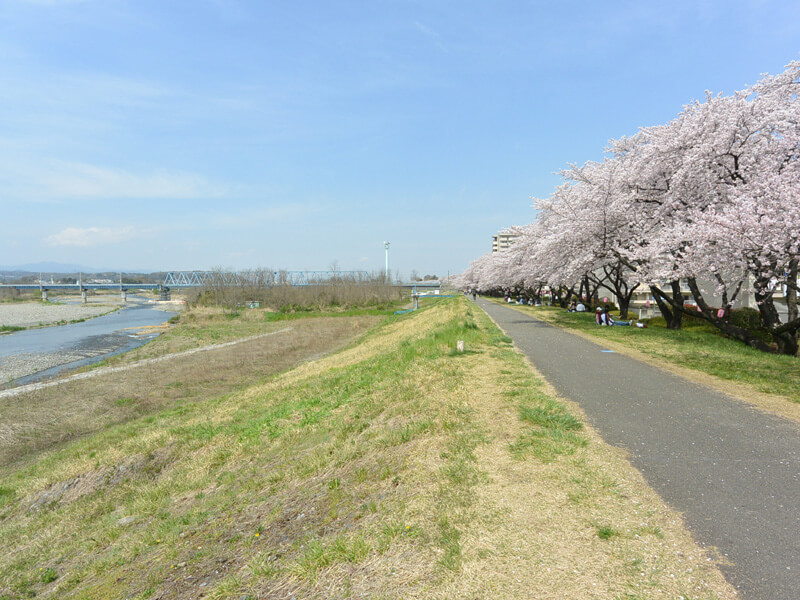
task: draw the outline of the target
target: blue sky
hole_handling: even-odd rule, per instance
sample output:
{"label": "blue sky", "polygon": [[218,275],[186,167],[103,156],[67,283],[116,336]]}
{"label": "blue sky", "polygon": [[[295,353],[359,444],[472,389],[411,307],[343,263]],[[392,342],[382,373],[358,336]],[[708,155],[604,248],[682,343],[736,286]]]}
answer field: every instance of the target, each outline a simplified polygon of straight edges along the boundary
{"label": "blue sky", "polygon": [[732,92],[800,57],[800,3],[784,1],[511,1],[419,0],[415,1],[121,0],[0,0],[0,266],[51,260],[108,269],[150,270],[265,267],[326,270],[335,260],[341,269],[382,270],[384,262],[383,240],[391,241],[390,261],[393,271],[443,274],[461,272],[470,261],[490,249],[491,235],[503,227],[533,221],[530,196],[547,197],[559,180],[553,173],[567,164],[600,158],[607,140],[671,119],[690,100],[703,97],[705,90]]}

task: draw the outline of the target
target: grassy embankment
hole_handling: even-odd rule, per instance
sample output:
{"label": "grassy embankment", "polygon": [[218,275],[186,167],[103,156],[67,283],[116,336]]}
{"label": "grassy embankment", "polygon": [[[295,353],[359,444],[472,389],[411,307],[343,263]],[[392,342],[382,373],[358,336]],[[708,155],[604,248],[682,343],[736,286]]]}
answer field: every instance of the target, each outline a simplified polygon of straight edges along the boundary
{"label": "grassy embankment", "polygon": [[[2,471],[0,490],[0,598],[27,596],[101,598],[455,598],[735,598],[708,556],[694,544],[674,513],[664,507],[620,453],[604,445],[571,408],[559,401],[489,319],[459,298],[386,322],[348,349],[231,393],[193,398],[43,454],[36,463]],[[466,340],[467,353],[455,353],[456,340]]]}
{"label": "grassy embankment", "polygon": [[662,326],[650,326],[645,329],[633,327],[600,327],[595,324],[593,313],[570,313],[558,307],[513,306],[543,320],[593,338],[622,351],[633,351],[653,364],[668,368],[677,367],[685,374],[693,373],[706,375],[700,380],[745,398],[795,419],[800,419],[800,363],[796,357],[763,353],[723,336],[713,326],[694,320],[685,321],[683,330],[671,331]]}
{"label": "grassy embankment", "polygon": [[[141,359],[166,357],[162,363],[141,365],[122,372],[99,374],[89,380],[76,380],[10,397],[0,398],[0,466],[19,460],[34,460],[36,452],[56,444],[190,400],[207,398],[246,388],[300,363],[334,351],[379,322],[381,317],[376,311],[356,311],[349,313],[304,313],[310,317],[297,322],[289,315],[278,321],[274,313],[259,310],[232,317],[221,310],[194,309],[182,315],[163,335],[145,346],[81,370],[94,370],[98,366],[124,367]],[[212,347],[221,342],[235,342],[235,345],[190,355],[175,355],[176,352]]]}
{"label": "grassy embankment", "polygon": [[366,318],[373,321],[379,318],[391,316],[396,307],[394,305],[385,309],[360,308],[347,310],[340,310],[288,312],[278,312],[262,309],[242,309],[234,313],[218,307],[195,307],[170,319],[170,323],[146,328],[133,328],[145,332],[163,332],[158,338],[130,352],[112,357],[91,367],[95,368],[128,363],[249,337],[293,327],[298,323],[312,322],[319,318],[357,319]]}

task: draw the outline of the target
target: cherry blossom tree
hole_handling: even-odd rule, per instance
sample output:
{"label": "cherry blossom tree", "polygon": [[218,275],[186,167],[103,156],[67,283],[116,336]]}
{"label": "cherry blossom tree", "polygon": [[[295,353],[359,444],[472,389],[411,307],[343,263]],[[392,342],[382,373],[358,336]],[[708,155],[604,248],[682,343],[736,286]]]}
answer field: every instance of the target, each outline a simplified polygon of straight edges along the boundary
{"label": "cherry blossom tree", "polygon": [[[798,149],[800,63],[792,63],[782,75],[764,78],[757,85],[727,97],[709,95],[704,102],[691,103],[671,124],[644,129],[634,141],[621,144],[621,154],[640,167],[630,172],[638,174],[628,183],[637,193],[632,204],[647,215],[653,229],[645,243],[630,254],[642,274],[654,284],[657,299],[670,303],[673,309],[686,312],[681,295],[662,293],[656,282],[685,279],[700,310],[700,316],[733,337],[762,350],[771,349],[753,333],[728,322],[726,306],[721,313],[707,302],[700,281],[706,277],[728,305],[745,284],[755,293],[762,318],[779,352],[797,354],[796,275],[792,276],[792,267],[797,261],[797,238],[790,226],[774,227],[775,215],[796,215],[798,187],[797,173]],[[788,322],[782,323],[772,296],[777,284],[785,285],[790,306]],[[775,235],[766,237],[766,228]]]}
{"label": "cherry blossom tree", "polygon": [[[508,252],[479,258],[462,276],[462,280],[481,289],[504,288],[529,289],[546,284],[568,296],[577,292],[591,299],[602,286],[617,296],[623,315],[637,286],[647,284],[670,328],[680,328],[682,314],[696,314],[735,339],[762,350],[797,355],[800,318],[797,299],[800,258],[800,100],[800,62],[792,62],[780,75],[764,77],[755,85],[728,96],[708,94],[704,101],[690,102],[675,119],[666,124],[641,129],[636,135],[611,141],[605,161],[570,166],[561,173],[565,180],[548,199],[534,201],[539,214],[533,223],[519,229],[520,237]],[[757,334],[730,321],[730,307],[745,290],[754,294],[763,323],[774,343],[765,343]],[[687,286],[698,310],[685,306],[681,281]],[[785,317],[775,304],[778,295],[786,301]],[[720,297],[722,307],[711,306]]]}

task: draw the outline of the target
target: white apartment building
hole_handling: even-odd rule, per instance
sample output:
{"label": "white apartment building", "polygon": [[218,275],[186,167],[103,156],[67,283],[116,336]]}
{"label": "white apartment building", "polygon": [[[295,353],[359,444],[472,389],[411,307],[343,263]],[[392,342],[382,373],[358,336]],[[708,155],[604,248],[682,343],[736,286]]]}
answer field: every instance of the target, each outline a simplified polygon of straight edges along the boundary
{"label": "white apartment building", "polygon": [[511,246],[519,235],[519,234],[506,231],[502,231],[492,236],[492,251],[493,253],[506,251]]}

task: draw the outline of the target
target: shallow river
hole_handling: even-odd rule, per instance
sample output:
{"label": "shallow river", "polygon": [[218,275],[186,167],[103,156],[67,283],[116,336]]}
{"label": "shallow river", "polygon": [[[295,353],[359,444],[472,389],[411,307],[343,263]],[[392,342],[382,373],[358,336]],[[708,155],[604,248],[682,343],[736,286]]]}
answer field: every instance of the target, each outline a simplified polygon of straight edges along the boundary
{"label": "shallow river", "polygon": [[109,356],[140,346],[158,334],[136,335],[136,329],[162,324],[177,313],[154,308],[147,304],[132,304],[113,313],[91,319],[81,323],[27,330],[0,336],[0,388],[36,381],[52,376],[60,371],[98,362]]}

